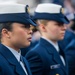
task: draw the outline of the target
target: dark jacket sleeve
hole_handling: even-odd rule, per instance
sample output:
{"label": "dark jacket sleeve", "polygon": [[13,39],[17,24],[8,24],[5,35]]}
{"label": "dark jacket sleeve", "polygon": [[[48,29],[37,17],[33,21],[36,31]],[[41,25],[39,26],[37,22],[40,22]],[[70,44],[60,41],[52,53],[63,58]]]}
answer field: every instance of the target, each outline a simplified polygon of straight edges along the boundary
{"label": "dark jacket sleeve", "polygon": [[69,66],[69,75],[75,75],[75,39],[73,40],[72,40],[70,44],[65,48],[67,49],[65,49],[68,62]]}
{"label": "dark jacket sleeve", "polygon": [[0,75],[4,75],[1,73],[3,73],[1,67],[0,68]]}
{"label": "dark jacket sleeve", "polygon": [[28,59],[29,64],[32,74],[33,75],[42,75],[43,65],[42,61],[38,53],[31,51],[27,53],[26,56],[27,61]]}

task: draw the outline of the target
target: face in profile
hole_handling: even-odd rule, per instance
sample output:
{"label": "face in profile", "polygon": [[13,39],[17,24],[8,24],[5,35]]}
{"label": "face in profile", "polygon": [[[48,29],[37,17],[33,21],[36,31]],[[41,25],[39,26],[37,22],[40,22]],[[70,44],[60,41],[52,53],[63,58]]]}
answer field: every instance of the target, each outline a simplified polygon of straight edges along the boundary
{"label": "face in profile", "polygon": [[61,23],[54,21],[48,21],[45,27],[45,29],[46,37],[51,40],[57,41],[58,40],[62,40],[64,38],[66,27],[63,23]]}
{"label": "face in profile", "polygon": [[32,26],[30,25],[26,25],[18,23],[13,23],[12,27],[12,31],[9,31],[9,38],[10,36],[9,41],[12,43],[10,44],[20,48],[29,46],[31,41],[32,35],[32,31],[30,27]]}

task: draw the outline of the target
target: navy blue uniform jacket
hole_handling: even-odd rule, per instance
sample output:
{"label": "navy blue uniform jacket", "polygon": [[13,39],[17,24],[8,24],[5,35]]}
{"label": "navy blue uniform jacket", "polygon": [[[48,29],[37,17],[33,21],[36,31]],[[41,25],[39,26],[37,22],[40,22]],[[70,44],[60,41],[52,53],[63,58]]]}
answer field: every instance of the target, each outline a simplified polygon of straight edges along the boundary
{"label": "navy blue uniform jacket", "polygon": [[68,30],[67,29],[63,40],[59,41],[60,46],[64,49],[63,50],[65,50],[65,48],[69,45],[71,41],[75,39],[75,35],[72,31]]}
{"label": "navy blue uniform jacket", "polygon": [[[26,75],[20,64],[15,57],[11,52],[12,51],[8,50],[9,49],[4,46],[5,45],[0,44],[0,75]],[[28,75],[31,75],[30,69],[26,60],[26,59],[23,58],[24,63],[27,71],[28,73]]]}
{"label": "navy blue uniform jacket", "polygon": [[70,44],[67,46],[65,50],[67,58],[69,65],[69,75],[75,75],[75,39],[73,40],[72,40]]}
{"label": "navy blue uniform jacket", "polygon": [[41,38],[39,43],[34,49],[29,51],[26,55],[26,57],[28,61],[33,75],[68,75],[68,64],[67,64],[65,55],[63,51],[64,50],[61,50],[64,58],[65,60],[66,66],[64,66],[59,55],[59,54],[53,46],[54,45],[52,45],[47,41],[45,39]]}

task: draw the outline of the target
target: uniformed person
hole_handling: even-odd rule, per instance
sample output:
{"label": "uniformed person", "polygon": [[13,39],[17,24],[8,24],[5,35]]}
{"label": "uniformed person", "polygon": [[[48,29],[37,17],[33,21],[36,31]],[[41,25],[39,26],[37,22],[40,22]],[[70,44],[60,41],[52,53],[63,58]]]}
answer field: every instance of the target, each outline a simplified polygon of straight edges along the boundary
{"label": "uniformed person", "polygon": [[41,34],[41,37],[39,42],[38,45],[27,53],[26,57],[28,61],[33,75],[68,75],[68,68],[66,59],[65,54],[58,44],[58,40],[62,40],[64,37],[65,32],[66,28],[65,24],[68,24],[69,22],[68,20],[64,15],[62,11],[62,6],[60,5],[48,3],[43,3],[45,4],[40,4],[36,7],[34,17],[33,15],[33,19],[35,19],[38,25],[38,28]]}
{"label": "uniformed person", "polygon": [[65,49],[66,55],[68,62],[69,67],[68,65],[69,68],[69,75],[75,75],[75,59],[74,61],[75,57],[75,39],[73,39],[67,46]]}
{"label": "uniformed person", "polygon": [[35,26],[37,25],[32,21],[28,12],[28,5],[19,4],[12,2],[6,2],[4,3],[0,3],[0,75],[32,75],[28,64],[27,60],[21,56],[21,53],[20,48],[26,47],[30,45],[31,39],[32,35],[31,37],[32,32],[31,27],[32,25]]}

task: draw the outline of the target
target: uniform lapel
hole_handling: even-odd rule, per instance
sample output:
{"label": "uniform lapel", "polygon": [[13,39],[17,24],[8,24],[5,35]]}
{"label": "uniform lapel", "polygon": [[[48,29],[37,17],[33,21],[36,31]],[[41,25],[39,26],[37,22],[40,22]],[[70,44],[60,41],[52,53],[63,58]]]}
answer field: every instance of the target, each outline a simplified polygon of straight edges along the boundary
{"label": "uniform lapel", "polygon": [[27,60],[23,57],[22,56],[24,64],[27,72],[29,74],[27,75],[32,75],[28,64]]}
{"label": "uniform lapel", "polygon": [[61,67],[65,72],[65,66],[64,66],[62,61],[59,55],[59,54],[55,49],[55,48],[50,45],[49,49],[47,46],[47,49],[48,53],[52,54],[52,58],[56,63],[61,65]]}
{"label": "uniform lapel", "polygon": [[26,75],[20,64],[15,57],[9,50],[8,48],[1,44],[0,45],[0,52],[3,56],[9,63],[11,66],[15,66],[14,67],[15,70],[14,70],[17,74],[22,75]]}
{"label": "uniform lapel", "polygon": [[59,54],[53,46],[54,45],[52,45],[47,41],[41,38],[40,43],[46,48],[48,53],[51,55],[52,55],[53,62],[54,60],[56,63],[61,65],[61,69],[65,72],[66,72],[65,67],[63,64],[63,63],[59,55]]}
{"label": "uniform lapel", "polygon": [[59,43],[59,47],[63,54],[63,55],[65,62],[65,66],[66,64],[65,69],[65,70],[67,73],[68,75],[68,63],[65,52],[63,51],[65,50],[62,50],[60,45]]}

